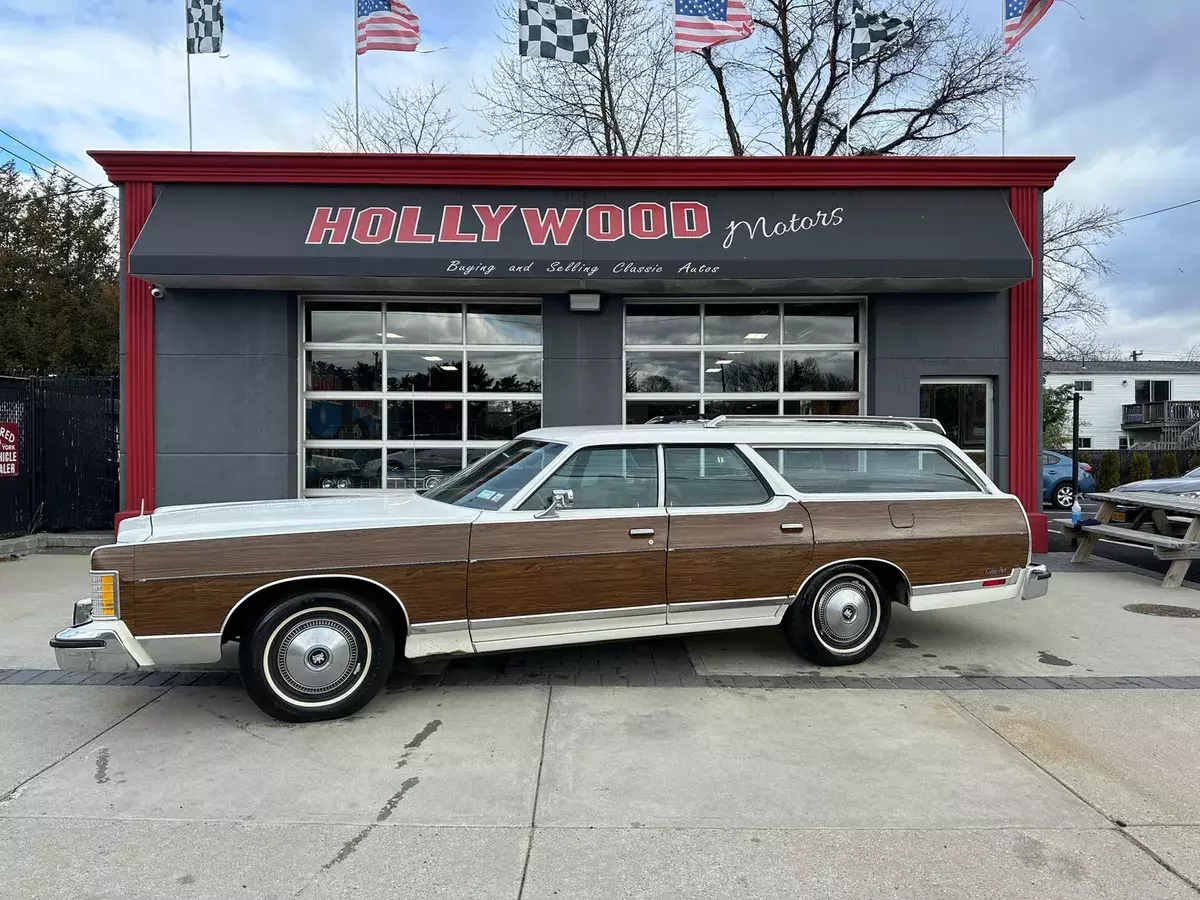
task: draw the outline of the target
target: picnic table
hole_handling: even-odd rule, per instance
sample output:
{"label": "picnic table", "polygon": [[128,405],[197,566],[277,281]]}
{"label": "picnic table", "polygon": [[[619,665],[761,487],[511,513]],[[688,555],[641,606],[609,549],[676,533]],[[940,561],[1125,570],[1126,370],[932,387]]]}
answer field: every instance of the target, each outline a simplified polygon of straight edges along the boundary
{"label": "picnic table", "polygon": [[[1100,501],[1101,506],[1096,517],[1098,524],[1086,524],[1076,527],[1067,519],[1058,520],[1064,534],[1082,538],[1072,558],[1072,563],[1086,563],[1100,538],[1107,537],[1150,548],[1157,558],[1172,561],[1162,583],[1163,587],[1176,588],[1181,586],[1192,560],[1200,559],[1200,500],[1164,493],[1132,491],[1119,493],[1097,492],[1086,494],[1089,499]],[[1134,527],[1123,527],[1111,523],[1118,506],[1138,509]],[[1172,518],[1181,519],[1186,523],[1183,537],[1175,537]],[[1154,526],[1154,532],[1142,531],[1139,526],[1148,514]]]}

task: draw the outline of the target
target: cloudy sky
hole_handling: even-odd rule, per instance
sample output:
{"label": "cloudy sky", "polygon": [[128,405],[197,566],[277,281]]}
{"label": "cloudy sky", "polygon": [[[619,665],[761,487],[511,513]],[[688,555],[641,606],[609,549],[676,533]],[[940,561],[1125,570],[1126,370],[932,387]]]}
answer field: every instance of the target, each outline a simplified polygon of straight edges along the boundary
{"label": "cloudy sky", "polygon": [[[1078,159],[1055,188],[1058,195],[1082,203],[1111,203],[1131,216],[1200,197],[1200,114],[1190,33],[1197,0],[1158,0],[1136,3],[1101,0],[1060,0],[1020,47],[1039,83],[1036,94],[1009,117],[1008,153],[1075,155]],[[0,0],[0,127],[93,181],[103,177],[84,152],[94,148],[187,148],[187,129],[183,42],[185,0]],[[196,149],[310,149],[322,130],[322,111],[353,92],[353,0],[225,0],[228,59],[205,56],[192,59]],[[1166,358],[1200,342],[1200,299],[1192,280],[1200,276],[1200,204],[1133,222],[1108,248],[1120,271],[1105,289],[1114,310],[1103,339]],[[492,0],[409,0],[422,19],[426,46],[447,48],[431,54],[372,53],[362,59],[363,94],[431,76],[448,82],[455,102],[471,106],[470,80],[486,74],[496,53],[510,51],[496,34],[505,26],[494,15]],[[1000,0],[959,0],[979,28],[999,28]],[[477,136],[465,148],[482,152],[510,150],[508,144]],[[976,138],[975,153],[1000,153],[998,133]],[[0,134],[0,145],[29,156],[29,152]],[[904,0],[893,0],[889,8],[898,13]]]}

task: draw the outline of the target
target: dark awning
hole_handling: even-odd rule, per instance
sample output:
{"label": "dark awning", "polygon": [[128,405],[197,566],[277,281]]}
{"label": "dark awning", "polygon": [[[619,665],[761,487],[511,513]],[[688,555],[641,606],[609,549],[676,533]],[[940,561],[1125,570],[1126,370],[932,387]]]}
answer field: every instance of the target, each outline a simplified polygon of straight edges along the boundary
{"label": "dark awning", "polygon": [[999,189],[727,190],[683,191],[401,188],[360,186],[220,185],[165,185],[130,255],[131,273],[165,287],[230,287],[305,290],[488,290],[549,292],[571,290],[638,292],[662,290],[708,292],[733,289],[838,292],[899,291],[996,291],[1029,279],[1032,260]]}

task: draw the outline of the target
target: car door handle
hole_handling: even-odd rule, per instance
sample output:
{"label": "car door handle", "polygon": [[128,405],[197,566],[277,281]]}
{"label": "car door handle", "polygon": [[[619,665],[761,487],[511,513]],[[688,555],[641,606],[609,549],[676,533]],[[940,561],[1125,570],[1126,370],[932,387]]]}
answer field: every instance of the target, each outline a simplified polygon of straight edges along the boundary
{"label": "car door handle", "polygon": [[650,528],[634,528],[629,530],[629,536],[632,538],[647,537],[651,537],[655,534],[655,530]]}
{"label": "car door handle", "polygon": [[801,523],[781,523],[779,527],[781,532],[790,533],[804,532],[804,525]]}

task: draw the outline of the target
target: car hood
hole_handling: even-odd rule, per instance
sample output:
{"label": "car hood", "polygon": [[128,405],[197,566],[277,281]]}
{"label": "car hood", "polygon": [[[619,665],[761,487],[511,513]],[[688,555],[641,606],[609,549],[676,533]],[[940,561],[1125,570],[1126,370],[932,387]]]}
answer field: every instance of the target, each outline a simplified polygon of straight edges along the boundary
{"label": "car hood", "polygon": [[1188,492],[1200,492],[1200,478],[1174,478],[1150,479],[1118,486],[1113,490],[1119,492],[1143,492],[1177,494]]}
{"label": "car hood", "polygon": [[248,502],[165,507],[121,523],[117,543],[127,543],[318,532],[401,526],[468,523],[478,517],[479,511],[426,499],[413,491],[393,491],[384,493],[327,498]]}

